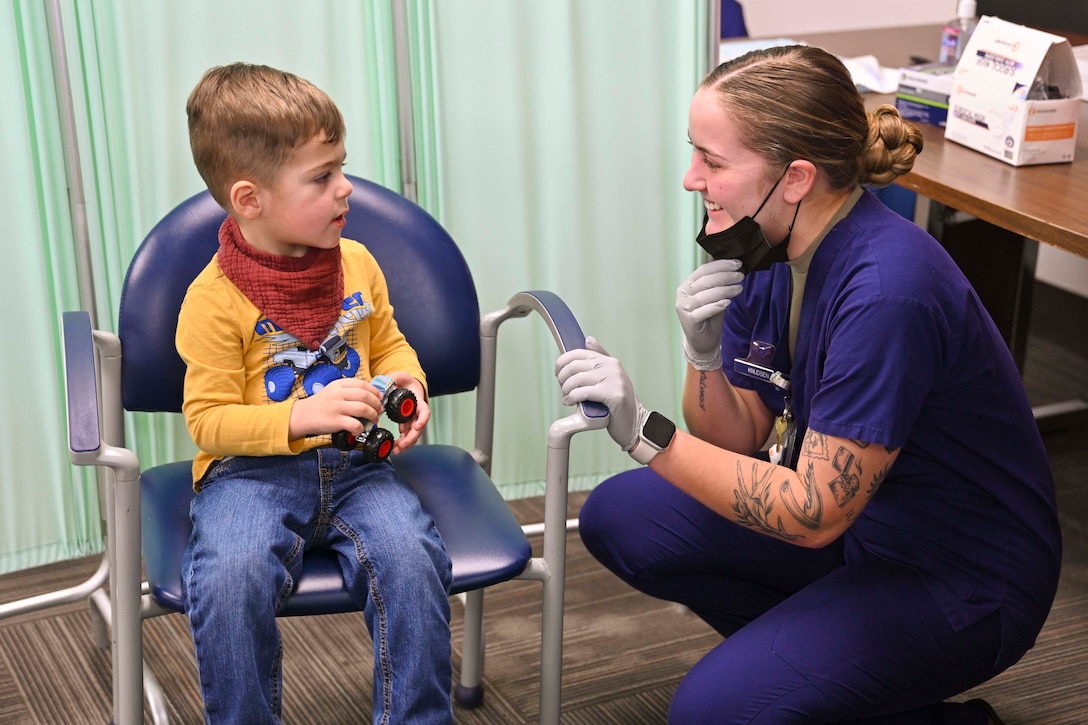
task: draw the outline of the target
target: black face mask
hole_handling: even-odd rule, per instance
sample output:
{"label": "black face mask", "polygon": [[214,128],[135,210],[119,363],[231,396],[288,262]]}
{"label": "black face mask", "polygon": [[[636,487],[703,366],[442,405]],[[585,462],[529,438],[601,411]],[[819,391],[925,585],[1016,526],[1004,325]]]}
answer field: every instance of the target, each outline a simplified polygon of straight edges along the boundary
{"label": "black face mask", "polygon": [[745,274],[768,269],[773,263],[788,261],[787,248],[800,204],[798,203],[794,218],[784,239],[776,245],[771,245],[767,240],[760,226],[753,217],[760,212],[784,177],[785,171],[769,192],[753,216],[745,216],[730,227],[720,232],[707,235],[706,231],[709,215],[705,214],[702,228],[696,239],[697,243],[715,259],[739,259],[742,263],[740,271]]}

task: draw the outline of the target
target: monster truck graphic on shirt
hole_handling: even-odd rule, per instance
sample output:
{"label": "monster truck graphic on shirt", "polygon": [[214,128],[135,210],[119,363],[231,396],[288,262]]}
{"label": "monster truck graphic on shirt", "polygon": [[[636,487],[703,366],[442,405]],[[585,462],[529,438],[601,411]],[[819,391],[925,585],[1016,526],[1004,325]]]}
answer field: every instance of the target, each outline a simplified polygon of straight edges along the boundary
{"label": "monster truck graphic on shirt", "polygon": [[344,300],[342,307],[344,311],[333,326],[329,334],[316,350],[311,350],[294,336],[284,331],[269,320],[263,318],[258,324],[258,333],[266,331],[265,343],[270,346],[269,366],[264,375],[264,388],[270,401],[281,402],[292,396],[300,384],[305,397],[312,395],[334,380],[344,377],[354,377],[359,370],[360,356],[350,342],[354,340],[354,328],[357,323],[369,317],[373,309],[370,303],[362,300],[360,293],[356,292]]}

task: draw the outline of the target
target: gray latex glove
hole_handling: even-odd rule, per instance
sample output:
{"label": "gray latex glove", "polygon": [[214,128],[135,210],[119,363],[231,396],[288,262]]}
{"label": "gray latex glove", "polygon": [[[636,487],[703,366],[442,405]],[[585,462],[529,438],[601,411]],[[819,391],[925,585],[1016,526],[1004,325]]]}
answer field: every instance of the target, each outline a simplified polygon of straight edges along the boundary
{"label": "gray latex glove", "polygon": [[610,414],[607,426],[608,432],[624,451],[631,451],[638,442],[640,431],[649,413],[642,405],[634,391],[631,381],[618,360],[610,356],[595,338],[586,337],[586,349],[571,350],[561,355],[556,361],[555,372],[563,393],[562,403],[566,405],[574,405],[586,401],[598,402],[606,406]]}
{"label": "gray latex glove", "polygon": [[684,335],[682,347],[685,358],[692,367],[698,370],[720,370],[722,366],[721,337],[725,311],[732,298],[741,293],[744,276],[740,271],[741,261],[736,259],[721,259],[707,262],[696,269],[677,289],[676,309]]}

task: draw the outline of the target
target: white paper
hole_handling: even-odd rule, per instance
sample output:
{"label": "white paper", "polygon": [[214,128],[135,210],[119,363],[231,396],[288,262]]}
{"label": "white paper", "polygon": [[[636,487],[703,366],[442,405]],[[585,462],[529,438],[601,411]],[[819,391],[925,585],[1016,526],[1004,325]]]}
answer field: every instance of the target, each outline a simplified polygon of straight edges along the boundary
{"label": "white paper", "polygon": [[1081,78],[1082,82],[1082,93],[1081,100],[1088,101],[1088,45],[1082,45],[1080,46],[1074,46],[1072,49]]}
{"label": "white paper", "polygon": [[885,94],[894,93],[898,89],[899,69],[881,66],[874,54],[850,58],[840,57],[840,59],[848,69],[855,83],[861,91],[872,91]]}

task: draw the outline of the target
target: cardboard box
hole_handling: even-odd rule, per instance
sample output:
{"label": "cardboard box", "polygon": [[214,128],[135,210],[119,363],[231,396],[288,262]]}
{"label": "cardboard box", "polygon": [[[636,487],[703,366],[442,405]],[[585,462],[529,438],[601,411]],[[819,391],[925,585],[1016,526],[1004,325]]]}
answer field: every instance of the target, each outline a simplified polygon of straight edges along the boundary
{"label": "cardboard box", "polygon": [[939,63],[927,63],[900,68],[895,104],[902,117],[908,120],[945,127],[953,81],[954,65]]}
{"label": "cardboard box", "polygon": [[1073,161],[1076,144],[1077,124],[1080,112],[1081,80],[1070,44],[1065,38],[1004,21],[991,16],[983,16],[973,33],[954,72],[945,135],[947,139],[966,145],[1015,166]]}

